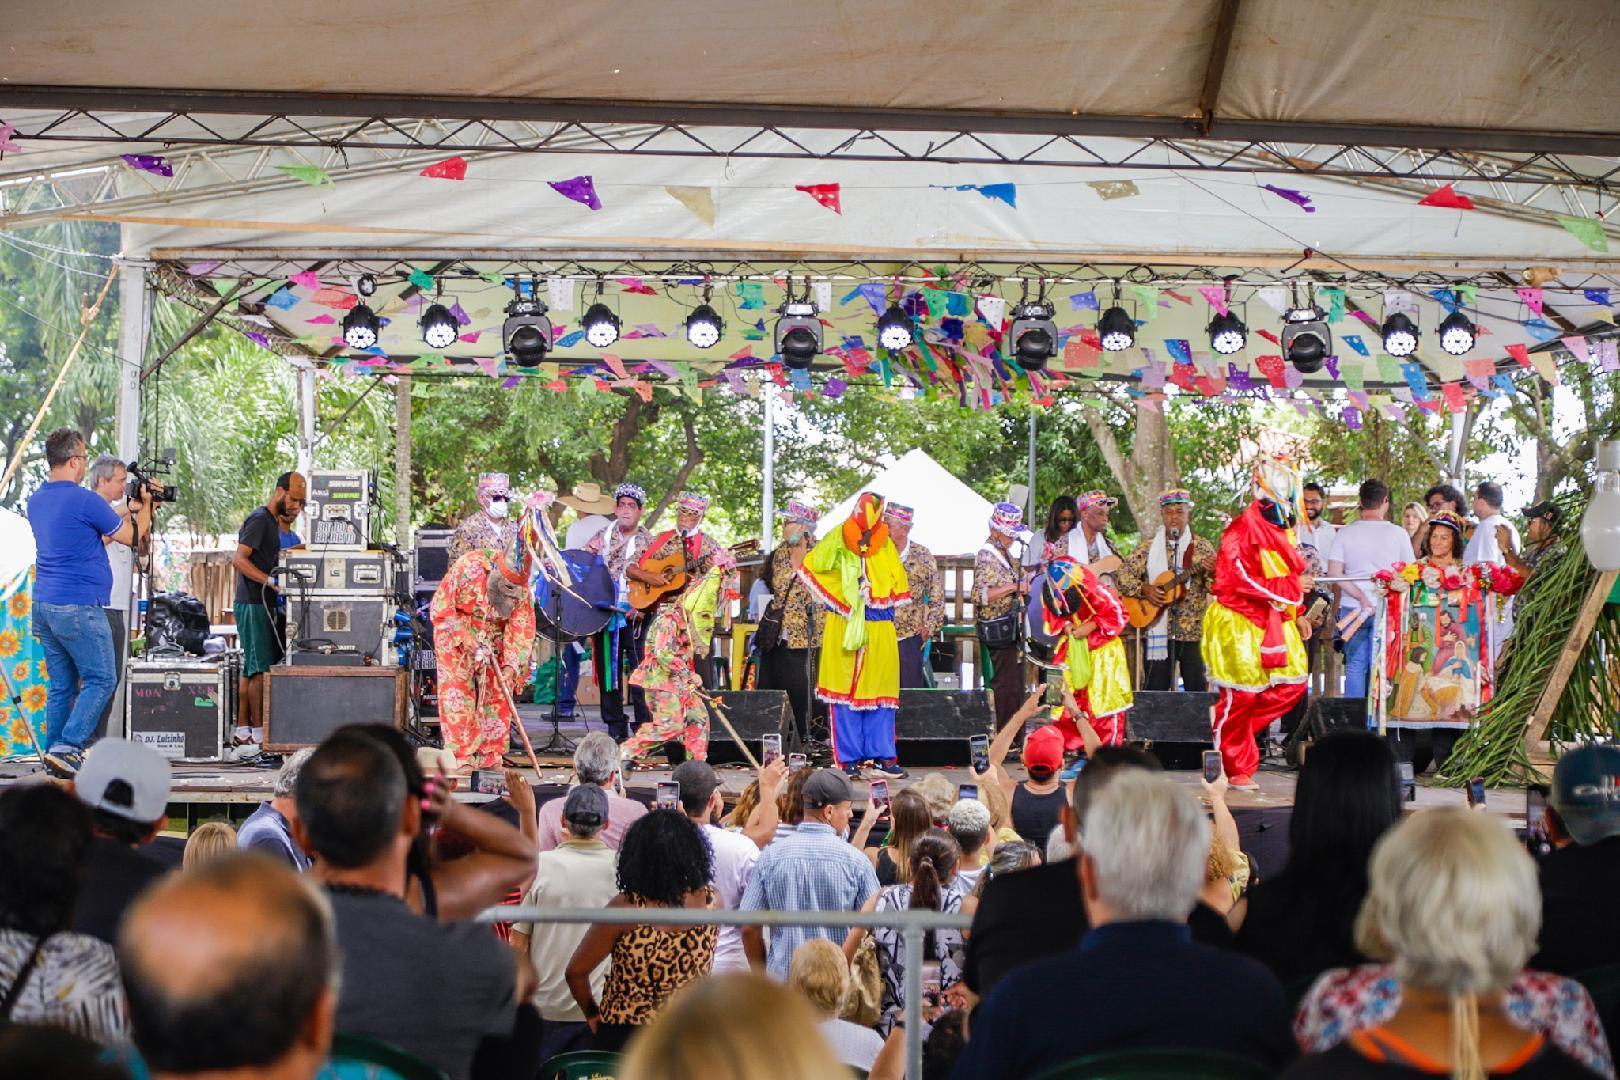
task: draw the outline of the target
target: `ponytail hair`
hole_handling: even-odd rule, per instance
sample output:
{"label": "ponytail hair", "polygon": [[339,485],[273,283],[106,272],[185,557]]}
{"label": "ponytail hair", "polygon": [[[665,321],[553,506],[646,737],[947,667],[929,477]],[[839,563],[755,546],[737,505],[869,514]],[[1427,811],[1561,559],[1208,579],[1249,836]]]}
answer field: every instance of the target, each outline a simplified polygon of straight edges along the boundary
{"label": "ponytail hair", "polygon": [[931,827],[912,844],[910,859],[912,892],[909,905],[910,909],[940,910],[944,884],[954,878],[960,855],[960,848],[947,831]]}

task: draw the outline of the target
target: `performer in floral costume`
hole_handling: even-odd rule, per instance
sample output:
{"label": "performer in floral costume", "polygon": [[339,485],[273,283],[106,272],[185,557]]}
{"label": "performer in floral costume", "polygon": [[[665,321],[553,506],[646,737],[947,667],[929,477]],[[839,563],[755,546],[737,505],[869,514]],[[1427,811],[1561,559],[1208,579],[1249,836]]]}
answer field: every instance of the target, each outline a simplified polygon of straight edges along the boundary
{"label": "performer in floral costume", "polygon": [[1303,496],[1298,473],[1285,457],[1267,456],[1256,465],[1253,476],[1254,502],[1224,530],[1217,553],[1212,598],[1204,616],[1202,650],[1210,684],[1219,693],[1212,720],[1212,734],[1231,788],[1254,790],[1259,758],[1256,735],[1287,711],[1306,693],[1308,666],[1300,608],[1304,597],[1301,576],[1306,567],[1297,549],[1292,528]]}
{"label": "performer in floral costume", "polygon": [[851,514],[839,529],[829,532],[807,555],[798,573],[828,611],[822,639],[816,694],[832,706],[832,737],[835,762],[849,774],[858,776],[865,761],[879,774],[900,779],[906,775],[897,762],[895,723],[900,685],[898,642],[894,625],[895,609],[911,600],[907,576],[883,518],[885,502],[881,495],[861,493]]}
{"label": "performer in floral costume", "polygon": [[1384,670],[1385,728],[1398,761],[1411,761],[1420,773],[1433,758],[1437,769],[1443,769],[1451,750],[1493,692],[1494,674],[1487,647],[1487,630],[1496,615],[1496,599],[1516,594],[1524,579],[1510,567],[1483,563],[1461,565],[1465,525],[1459,516],[1445,511],[1430,518],[1421,561],[1397,564],[1374,575],[1374,585],[1386,598]]}
{"label": "performer in floral costume", "polygon": [[473,549],[455,561],[434,594],[431,607],[438,676],[440,722],[444,743],[462,767],[493,768],[499,765],[508,741],[509,725],[517,719],[510,703],[526,682],[536,626],[530,591],[531,558],[510,548],[506,550]]}
{"label": "performer in floral costume", "polygon": [[627,764],[668,743],[679,742],[689,757],[705,761],[709,736],[709,717],[701,678],[695,666],[696,657],[707,656],[717,618],[723,618],[736,594],[734,582],[735,558],[725,547],[716,549],[708,572],[672,601],[661,604],[649,627],[644,658],[629,678],[629,685],[643,689],[653,719],[641,725],[622,747],[622,755]]}
{"label": "performer in floral costume", "polygon": [[[1128,619],[1117,597],[1089,568],[1067,555],[1051,559],[1043,568],[1042,615],[1045,632],[1056,639],[1052,649],[1052,662],[1062,668],[1079,707],[1105,745],[1123,745],[1125,738],[1124,715],[1133,702],[1128,663],[1120,635]],[[1073,752],[1084,745],[1075,719],[1066,713],[1053,724],[1064,737],[1064,750]]]}
{"label": "performer in floral costume", "polygon": [[511,517],[509,481],[506,473],[481,473],[477,482],[476,495],[480,508],[462,520],[458,525],[452,537],[448,554],[449,562],[453,564],[469,551],[481,549],[495,551],[504,550],[512,544],[518,530],[518,522]]}

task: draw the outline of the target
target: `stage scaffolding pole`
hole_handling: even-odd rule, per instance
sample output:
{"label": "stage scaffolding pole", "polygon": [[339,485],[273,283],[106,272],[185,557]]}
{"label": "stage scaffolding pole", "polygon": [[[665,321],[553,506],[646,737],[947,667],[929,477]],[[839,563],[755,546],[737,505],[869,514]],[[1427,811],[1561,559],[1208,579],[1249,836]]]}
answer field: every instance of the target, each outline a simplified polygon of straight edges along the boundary
{"label": "stage scaffolding pole", "polygon": [[774,415],[775,389],[773,385],[762,380],[761,393],[763,415],[762,428],[762,492],[761,551],[768,553],[771,549],[773,520],[775,507],[774,484]]}
{"label": "stage scaffolding pole", "polygon": [[1037,407],[1031,404],[1029,413],[1027,479],[1028,490],[1027,497],[1026,521],[1030,529],[1037,529],[1036,508],[1037,504],[1036,477],[1037,470],[1036,461]]}
{"label": "stage scaffolding pole", "polygon": [[[116,418],[117,454],[126,461],[135,460],[140,453],[141,375],[147,341],[150,310],[150,292],[142,266],[126,261],[120,265],[119,297],[118,390]],[[154,453],[162,448],[152,447]]]}
{"label": "stage scaffolding pole", "polygon": [[411,504],[412,446],[412,412],[411,407],[412,379],[409,374],[400,374],[397,378],[395,401],[396,436],[394,493],[395,497],[395,544],[402,550],[410,548],[412,540],[410,522]]}

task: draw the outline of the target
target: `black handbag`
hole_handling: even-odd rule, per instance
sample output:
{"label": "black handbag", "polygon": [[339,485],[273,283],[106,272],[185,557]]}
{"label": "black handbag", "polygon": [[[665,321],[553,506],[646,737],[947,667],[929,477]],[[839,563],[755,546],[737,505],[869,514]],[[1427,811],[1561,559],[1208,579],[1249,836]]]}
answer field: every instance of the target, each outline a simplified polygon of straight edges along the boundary
{"label": "black handbag", "polygon": [[783,629],[783,611],[773,599],[762,615],[754,635],[754,644],[757,651],[761,654],[771,651],[780,643]]}
{"label": "black handbag", "polygon": [[976,630],[978,638],[985,647],[992,649],[1004,648],[1015,644],[1018,640],[1020,613],[1015,607],[1015,610],[997,618],[976,620]]}

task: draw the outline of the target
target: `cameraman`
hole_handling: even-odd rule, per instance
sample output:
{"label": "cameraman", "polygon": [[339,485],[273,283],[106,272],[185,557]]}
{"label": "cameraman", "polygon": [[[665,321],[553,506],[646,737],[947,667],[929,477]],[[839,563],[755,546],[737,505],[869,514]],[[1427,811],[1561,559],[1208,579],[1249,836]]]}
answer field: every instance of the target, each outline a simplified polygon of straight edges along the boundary
{"label": "cameraman", "polygon": [[280,475],[271,499],[249,515],[240,529],[233,563],[237,573],[233,610],[243,662],[237,727],[232,740],[231,757],[242,762],[257,757],[263,733],[263,674],[282,657],[284,647],[274,622],[278,588],[270,577],[279,560],[282,521],[292,522],[303,509],[307,493],[304,477],[295,471]]}
{"label": "cameraman", "polygon": [[45,652],[49,685],[46,713],[46,768],[58,777],[73,778],[81,764],[84,750],[118,684],[117,658],[106,609],[114,579],[104,539],[134,548],[149,531],[152,507],[143,492],[128,501],[129,517],[124,519],[102,497],[80,485],[88,470],[87,444],[78,432],[66,427],[47,436],[45,449],[50,478],[29,500],[28,515],[37,550],[32,630]]}
{"label": "cameraman", "polygon": [[[122,718],[121,704],[124,664],[127,654],[127,638],[133,589],[133,574],[137,553],[135,549],[104,537],[112,578],[110,601],[105,610],[112,636],[117,678],[119,686],[103,711],[95,733],[97,738],[107,734],[109,723],[119,723],[112,718]],[[87,485],[126,521],[130,515],[128,500],[128,469],[124,462],[114,455],[102,454],[89,464]],[[156,505],[143,483],[138,490],[142,499]],[[149,537],[143,532],[141,539],[143,549],[149,545]]]}

